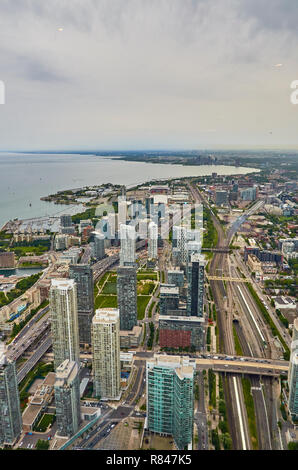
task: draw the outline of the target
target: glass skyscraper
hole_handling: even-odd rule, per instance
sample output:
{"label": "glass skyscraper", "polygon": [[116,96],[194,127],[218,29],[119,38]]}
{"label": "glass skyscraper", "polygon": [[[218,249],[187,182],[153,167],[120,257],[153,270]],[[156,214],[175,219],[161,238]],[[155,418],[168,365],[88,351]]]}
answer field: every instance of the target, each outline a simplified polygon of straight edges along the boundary
{"label": "glass skyscraper", "polygon": [[153,359],[147,360],[146,373],[148,430],[152,432],[158,433],[162,435],[172,435],[178,449],[184,449],[190,447],[192,443],[193,423],[193,413],[194,401],[193,394],[195,361],[186,357],[161,355],[155,354]]}
{"label": "glass skyscraper", "polygon": [[120,319],[120,330],[132,330],[137,324],[137,283],[136,268],[132,266],[122,266],[117,269],[117,292],[118,304]]}
{"label": "glass skyscraper", "polygon": [[289,391],[289,411],[291,415],[294,420],[298,420],[298,318],[294,319],[293,332],[293,340],[291,344],[291,355],[290,360],[288,377]]}
{"label": "glass skyscraper", "polygon": [[204,297],[204,284],[205,260],[204,256],[195,253],[191,255],[191,260],[187,267],[188,281],[187,304],[187,316],[196,316],[203,317]]}
{"label": "glass skyscraper", "polygon": [[105,399],[117,400],[120,399],[121,390],[120,379],[121,375],[120,362],[120,347],[119,324],[119,313],[118,309],[108,308],[97,309],[92,322],[92,365],[94,380],[94,388],[95,396]]}
{"label": "glass skyscraper", "polygon": [[56,378],[54,386],[57,424],[57,431],[60,436],[72,437],[78,430],[81,419],[80,408],[79,368],[77,363],[74,361],[65,360],[56,370]]}
{"label": "glass skyscraper", "polygon": [[55,371],[61,363],[67,359],[78,362],[79,364],[79,340],[78,321],[77,298],[77,290],[75,281],[72,279],[53,279],[51,284],[50,293],[50,312],[52,339],[53,344],[54,362]]}
{"label": "glass skyscraper", "polygon": [[80,264],[76,265],[71,265],[69,271],[69,277],[75,280],[77,288],[78,325],[79,327],[79,342],[82,344],[91,344],[91,330],[92,318],[94,314],[94,290],[93,273],[90,265],[83,265]]}
{"label": "glass skyscraper", "polygon": [[17,438],[20,436],[22,428],[22,419],[20,407],[20,402],[15,362],[11,361],[6,357],[4,344],[0,342],[0,447],[7,445],[13,445]]}

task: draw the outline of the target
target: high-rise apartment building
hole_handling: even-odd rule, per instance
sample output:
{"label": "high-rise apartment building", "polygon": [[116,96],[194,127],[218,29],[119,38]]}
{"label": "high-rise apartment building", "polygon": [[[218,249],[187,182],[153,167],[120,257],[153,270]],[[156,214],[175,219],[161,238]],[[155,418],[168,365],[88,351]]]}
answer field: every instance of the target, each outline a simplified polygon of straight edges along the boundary
{"label": "high-rise apartment building", "polygon": [[117,292],[118,304],[120,319],[120,330],[132,330],[137,324],[137,281],[136,268],[132,266],[120,266],[117,270]]}
{"label": "high-rise apartment building", "polygon": [[176,270],[168,270],[167,275],[168,273],[168,282],[169,284],[173,284],[177,287],[178,287],[182,288],[184,285],[184,272],[178,269],[174,269]]}
{"label": "high-rise apartment building", "polygon": [[72,225],[72,219],[71,215],[65,214],[60,216],[60,226],[64,228],[67,227],[71,227]]}
{"label": "high-rise apartment building", "polygon": [[292,351],[290,361],[289,372],[288,376],[289,390],[289,411],[293,419],[298,420],[298,348],[297,348]]}
{"label": "high-rise apartment building", "polygon": [[135,227],[131,226],[122,224],[120,226],[120,266],[131,265],[135,265],[136,238]]}
{"label": "high-rise apartment building", "polygon": [[94,234],[94,240],[93,238],[94,246],[94,257],[95,257],[97,261],[103,259],[105,256],[105,238],[104,234],[98,231],[95,231]]}
{"label": "high-rise apartment building", "polygon": [[22,419],[20,407],[20,402],[15,362],[9,360],[6,356],[4,343],[0,342],[0,447],[7,445],[12,446],[20,435],[22,430]]}
{"label": "high-rise apartment building", "polygon": [[242,200],[247,201],[253,201],[256,199],[257,195],[257,186],[253,186],[255,187],[247,188],[245,189],[240,191],[240,193]]}
{"label": "high-rise apartment building", "polygon": [[223,190],[219,190],[215,192],[215,204],[218,206],[229,203],[228,202],[228,192]]}
{"label": "high-rise apartment building", "polygon": [[174,226],[173,229],[173,258],[176,264],[178,265],[185,264],[187,261],[187,231],[186,227],[176,226]]}
{"label": "high-rise apartment building", "polygon": [[121,224],[125,225],[127,220],[128,215],[127,214],[127,205],[126,196],[119,196],[118,199],[118,230],[120,230]]}
{"label": "high-rise apartment building", "polygon": [[146,370],[147,406],[147,424],[149,431],[164,435],[172,435],[178,448],[182,450],[191,446],[192,441],[193,423],[193,410],[194,404],[193,393],[195,361],[185,357],[161,355],[155,354],[153,358],[147,361]]}
{"label": "high-rise apartment building", "polygon": [[176,310],[178,309],[179,301],[179,288],[174,285],[170,284],[161,284],[160,287],[160,315],[167,315],[168,310]]}
{"label": "high-rise apartment building", "polygon": [[78,320],[77,297],[77,288],[74,279],[52,279],[49,298],[50,298],[50,312],[52,336],[54,359],[55,371],[59,365],[67,359],[79,362],[79,337]]}
{"label": "high-rise apartment building", "polygon": [[120,384],[121,369],[120,368],[120,338],[119,334],[120,330],[119,309],[106,308],[106,309],[97,309],[92,322],[92,355],[94,383],[94,394],[102,399],[107,399],[116,400],[120,398],[121,391]]}
{"label": "high-rise apartment building", "polygon": [[148,226],[148,258],[151,259],[156,259],[158,256],[158,227],[156,223],[152,222],[150,222]]}
{"label": "high-rise apartment building", "polygon": [[91,344],[91,326],[94,313],[94,290],[93,273],[90,265],[76,264],[78,265],[70,265],[69,273],[69,277],[75,280],[77,289],[78,324],[79,328],[79,342],[82,344]]}
{"label": "high-rise apartment building", "polygon": [[57,432],[59,436],[67,437],[71,437],[78,431],[81,420],[80,401],[79,365],[74,361],[66,360],[59,365],[59,366],[56,370],[56,378],[54,386],[57,426]]}
{"label": "high-rise apartment building", "polygon": [[[292,343],[296,343],[292,345],[294,346],[292,347],[296,347],[297,344],[297,348],[298,350],[298,318],[297,316],[294,320],[293,324],[293,328]],[[297,340],[297,343],[294,342],[296,342]]]}
{"label": "high-rise apartment building", "polygon": [[196,316],[203,317],[204,311],[204,287],[205,259],[203,255],[196,254],[192,254],[187,268],[188,280],[187,305],[187,316]]}
{"label": "high-rise apartment building", "polygon": [[293,420],[298,420],[298,318],[294,319],[293,332],[293,340],[291,344],[291,352],[289,368],[288,376],[289,392],[289,411],[291,415]]}

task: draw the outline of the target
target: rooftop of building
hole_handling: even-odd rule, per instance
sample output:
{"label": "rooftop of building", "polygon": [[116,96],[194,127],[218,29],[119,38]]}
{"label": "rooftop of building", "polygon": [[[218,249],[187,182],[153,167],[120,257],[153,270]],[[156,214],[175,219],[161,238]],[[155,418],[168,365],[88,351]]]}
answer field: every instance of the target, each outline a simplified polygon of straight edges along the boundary
{"label": "rooftop of building", "polygon": [[119,309],[115,308],[100,308],[95,311],[95,314],[92,320],[92,323],[100,323],[111,322],[115,322],[119,320]]}
{"label": "rooftop of building", "polygon": [[98,414],[101,411],[99,407],[89,406],[81,406],[80,410],[82,415],[90,415],[90,416]]}
{"label": "rooftop of building", "polygon": [[64,385],[73,381],[75,377],[78,373],[78,365],[75,361],[71,361],[67,359],[59,365],[59,366],[56,370],[56,378],[54,386],[57,387],[64,386]]}
{"label": "rooftop of building", "polygon": [[75,286],[75,282],[73,279],[69,279],[65,278],[57,279],[53,278],[51,282],[51,288],[59,289],[60,290],[71,289]]}
{"label": "rooftop of building", "polygon": [[37,388],[33,396],[28,400],[30,400],[30,404],[35,405],[44,405],[44,403],[50,401],[53,390],[53,387],[56,379],[56,375],[54,372],[50,372],[43,381]]}
{"label": "rooftop of building", "polygon": [[157,354],[159,353],[155,354],[153,358],[147,360],[147,364],[149,364],[161,366],[163,365],[173,367],[184,367],[189,365],[191,366],[195,365],[195,360],[192,359],[187,356],[178,356],[163,354]]}
{"label": "rooftop of building", "polygon": [[160,294],[175,294],[179,295],[179,287],[177,287],[173,284],[161,284],[160,287]]}
{"label": "rooftop of building", "polygon": [[[282,296],[280,297],[275,297],[274,299],[275,303],[279,304],[280,305],[294,305],[296,303],[295,300],[290,297]],[[297,320],[296,318],[295,320]]]}
{"label": "rooftop of building", "polygon": [[194,368],[191,366],[183,366],[180,368],[176,369],[176,372],[180,379],[189,378],[193,378],[194,374]]}
{"label": "rooftop of building", "polygon": [[296,349],[296,352],[294,352],[291,358],[291,362],[295,365],[297,366],[298,364],[298,352]]}
{"label": "rooftop of building", "polygon": [[204,318],[195,316],[186,316],[182,315],[178,316],[170,315],[161,315],[163,316],[159,316],[159,322],[164,321],[176,321],[188,323],[203,323],[205,322]]}
{"label": "rooftop of building", "polygon": [[142,328],[141,326],[135,325],[132,330],[120,330],[120,336],[139,336],[141,334]]}
{"label": "rooftop of building", "polygon": [[42,410],[42,406],[43,405],[29,404],[24,411],[22,415],[22,418],[23,426],[29,426],[31,427],[34,423],[39,414],[40,414]]}
{"label": "rooftop of building", "polygon": [[[206,261],[205,256],[199,253],[195,253],[191,254],[191,262],[198,262],[203,265],[207,264],[206,263]],[[191,244],[195,243],[199,243],[197,242],[190,242]]]}
{"label": "rooftop of building", "polygon": [[255,257],[257,256],[253,254],[249,254],[248,257],[249,258],[254,262],[261,263],[257,257]]}

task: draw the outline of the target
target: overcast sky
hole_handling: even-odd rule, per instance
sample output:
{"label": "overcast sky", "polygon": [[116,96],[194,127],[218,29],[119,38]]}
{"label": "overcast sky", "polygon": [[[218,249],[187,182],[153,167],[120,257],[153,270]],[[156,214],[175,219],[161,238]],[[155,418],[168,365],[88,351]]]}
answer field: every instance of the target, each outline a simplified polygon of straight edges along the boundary
{"label": "overcast sky", "polygon": [[6,86],[6,103],[0,106],[0,149],[142,149],[167,148],[188,149],[242,146],[248,148],[259,146],[284,148],[292,146],[298,148],[298,105],[290,104],[291,82],[298,79],[298,1],[292,0],[0,0],[0,78]]}

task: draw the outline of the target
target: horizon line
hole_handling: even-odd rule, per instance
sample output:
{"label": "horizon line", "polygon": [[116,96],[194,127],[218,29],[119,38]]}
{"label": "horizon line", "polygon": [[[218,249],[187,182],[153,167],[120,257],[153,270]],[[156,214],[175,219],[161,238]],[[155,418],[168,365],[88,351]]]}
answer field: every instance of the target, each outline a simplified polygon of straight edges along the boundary
{"label": "horizon line", "polygon": [[21,153],[25,154],[30,153],[41,153],[45,154],[62,153],[98,153],[137,152],[135,153],[144,152],[197,152],[202,151],[206,152],[221,151],[244,151],[250,152],[263,151],[268,152],[272,151],[279,152],[298,152],[298,147],[273,147],[259,146],[255,147],[223,146],[218,146],[214,147],[190,148],[143,148],[133,149],[129,148],[115,149],[84,149],[76,148],[58,149],[60,148],[52,149],[13,149],[0,149],[0,153]]}

